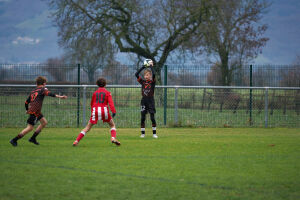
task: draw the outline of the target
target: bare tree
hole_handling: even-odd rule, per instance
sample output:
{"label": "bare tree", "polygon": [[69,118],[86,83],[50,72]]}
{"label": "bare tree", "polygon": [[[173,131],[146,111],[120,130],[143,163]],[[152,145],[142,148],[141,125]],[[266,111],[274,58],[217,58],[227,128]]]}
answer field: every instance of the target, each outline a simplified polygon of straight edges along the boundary
{"label": "bare tree", "polygon": [[187,86],[195,85],[199,82],[197,78],[193,73],[182,70],[181,69],[178,73],[174,73],[170,72],[168,74],[168,81],[170,85],[189,85]]}
{"label": "bare tree", "polygon": [[210,10],[211,14],[210,20],[204,23],[205,35],[203,39],[205,40],[206,49],[208,52],[217,56],[221,64],[219,65],[222,76],[222,85],[230,85],[232,81],[232,73],[245,62],[249,61],[249,59],[255,58],[261,51],[263,47],[269,39],[262,36],[267,28],[266,24],[260,24],[260,21],[269,4],[264,0],[214,0],[215,5],[215,9]]}
{"label": "bare tree", "polygon": [[68,53],[70,55],[72,62],[80,63],[83,69],[87,74],[90,85],[95,83],[95,74],[96,70],[103,68],[112,60],[114,60],[114,56],[116,51],[116,49],[112,44],[108,37],[101,37],[96,39],[94,38],[82,38],[77,40],[69,44],[67,42],[66,46],[69,48]]}
{"label": "bare tree", "polygon": [[282,78],[280,82],[280,86],[285,87],[300,87],[300,69],[299,65],[294,65],[296,66],[287,66],[283,69],[281,70],[281,74]]}
{"label": "bare tree", "polygon": [[50,0],[50,6],[55,9],[54,15],[54,21],[59,28],[59,35],[61,43],[70,43],[84,37],[88,37],[96,39],[106,36],[112,36],[114,43],[116,43],[120,52],[132,53],[145,58],[149,58],[153,60],[155,64],[155,69],[157,73],[157,77],[160,83],[160,71],[171,52],[189,42],[193,39],[201,24],[209,15],[210,1],[206,0],[155,0],[151,1],[143,0],[92,0],[88,1],[72,0]]}
{"label": "bare tree", "polygon": [[210,71],[208,72],[207,77],[207,83],[210,85],[214,86],[218,86],[222,85],[222,76],[221,71],[219,65],[221,64],[216,64],[212,66]]}
{"label": "bare tree", "polygon": [[68,71],[73,69],[73,67],[69,65],[66,64],[66,61],[64,56],[63,56],[59,58],[58,57],[54,58],[51,58],[47,59],[45,69],[53,78],[55,82],[57,82],[61,83],[66,82],[66,76]]}
{"label": "bare tree", "polygon": [[123,84],[131,84],[133,80],[132,79],[129,75],[128,77],[129,71],[129,67],[125,65],[122,65],[120,62],[112,60],[103,70],[102,72],[102,76],[106,77],[109,84],[113,83],[122,85]]}

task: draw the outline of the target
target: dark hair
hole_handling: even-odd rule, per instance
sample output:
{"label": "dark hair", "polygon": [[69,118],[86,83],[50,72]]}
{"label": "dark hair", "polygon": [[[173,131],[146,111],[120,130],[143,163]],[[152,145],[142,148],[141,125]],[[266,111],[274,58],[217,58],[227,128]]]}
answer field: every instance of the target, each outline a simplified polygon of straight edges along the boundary
{"label": "dark hair", "polygon": [[106,85],[106,79],[104,78],[99,78],[96,82],[96,84],[100,87],[105,87]]}
{"label": "dark hair", "polygon": [[42,85],[47,82],[47,79],[43,76],[38,76],[36,79],[36,84],[38,85]]}

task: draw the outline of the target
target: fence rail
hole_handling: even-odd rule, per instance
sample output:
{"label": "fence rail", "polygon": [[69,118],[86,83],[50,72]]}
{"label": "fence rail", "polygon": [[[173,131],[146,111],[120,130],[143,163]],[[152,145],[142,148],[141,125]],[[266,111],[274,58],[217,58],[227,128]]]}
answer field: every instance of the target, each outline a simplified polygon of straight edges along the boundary
{"label": "fence rail", "polygon": [[[155,94],[156,107],[157,112],[156,117],[158,126],[170,126],[209,127],[300,127],[300,87],[254,87],[210,86],[172,86],[157,86]],[[50,91],[60,94],[65,94],[69,97],[66,101],[55,98],[47,97],[44,102],[43,109],[43,113],[48,120],[50,127],[73,127],[84,126],[88,121],[90,114],[89,102],[92,94],[97,87],[93,85],[47,85]],[[36,85],[22,85],[0,84],[0,127],[24,127],[27,117],[24,113],[24,102],[28,94]],[[139,127],[140,123],[140,103],[141,95],[140,86],[134,85],[108,85],[107,88],[112,94],[117,111],[117,116],[115,120],[118,127]],[[150,127],[149,118],[147,122]]]}

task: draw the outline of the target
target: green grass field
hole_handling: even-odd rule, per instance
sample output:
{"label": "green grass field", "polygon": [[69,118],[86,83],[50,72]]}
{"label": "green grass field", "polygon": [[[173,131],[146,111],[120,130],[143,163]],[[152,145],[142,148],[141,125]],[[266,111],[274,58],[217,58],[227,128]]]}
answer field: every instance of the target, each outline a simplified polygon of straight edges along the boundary
{"label": "green grass field", "polygon": [[107,128],[96,128],[89,132],[77,147],[72,147],[72,143],[81,129],[69,128],[46,128],[37,139],[42,145],[36,146],[27,141],[31,134],[24,137],[19,143],[18,147],[12,147],[8,141],[22,129],[10,128],[0,128],[0,135],[0,171],[0,199],[73,199],[168,199],[265,199],[300,199],[300,193],[300,129],[277,128],[273,129],[243,128],[228,129],[220,128],[164,128],[158,129],[159,139],[153,139],[150,134],[150,128],[146,129],[146,139],[139,138],[139,129],[118,128],[118,138],[123,144],[119,147],[115,146],[109,142],[110,135]]}

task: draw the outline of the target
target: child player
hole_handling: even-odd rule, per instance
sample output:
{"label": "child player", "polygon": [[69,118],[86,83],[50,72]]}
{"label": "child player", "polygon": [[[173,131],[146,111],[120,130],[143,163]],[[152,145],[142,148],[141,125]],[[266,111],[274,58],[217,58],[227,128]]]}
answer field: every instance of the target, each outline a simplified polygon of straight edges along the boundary
{"label": "child player", "polygon": [[[110,125],[111,131],[111,142],[117,145],[118,145],[122,144],[117,140],[116,139],[116,130],[114,122],[112,118],[116,116],[116,111],[112,98],[111,93],[105,89],[106,84],[106,80],[103,78],[99,78],[96,82],[99,88],[93,93],[91,103],[91,116],[89,121],[85,128],[81,130],[76,140],[74,141],[73,146],[78,146],[79,142],[92,127],[93,125],[97,124],[98,119],[103,121],[103,123],[106,122]],[[110,108],[112,112],[112,117],[111,117],[108,107],[108,103]]]}
{"label": "child player", "polygon": [[[156,113],[154,97],[154,92],[156,81],[155,77],[155,73],[153,69],[153,61],[150,59],[146,59],[144,63],[144,66],[138,70],[135,74],[139,83],[142,85],[142,89],[141,110],[141,136],[139,137],[144,138],[145,136],[145,125],[146,115],[149,111],[150,117],[152,122],[153,138],[159,138],[156,134],[156,128],[155,113]],[[146,68],[146,67],[150,67],[151,70],[147,69],[144,72],[144,80],[139,76],[140,72]]]}
{"label": "child player", "polygon": [[27,121],[27,127],[20,132],[16,137],[9,141],[13,146],[17,146],[17,140],[21,139],[22,137],[34,129],[34,125],[40,120],[40,124],[35,131],[29,141],[37,145],[39,145],[39,144],[36,140],[36,138],[42,130],[47,124],[48,123],[47,121],[41,112],[42,108],[43,101],[45,96],[58,97],[56,98],[66,99],[67,97],[66,95],[62,96],[55,94],[51,92],[45,87],[46,85],[47,80],[44,76],[40,76],[36,78],[36,83],[37,87],[32,91],[31,92],[29,96],[25,102],[26,113],[30,115]]}

